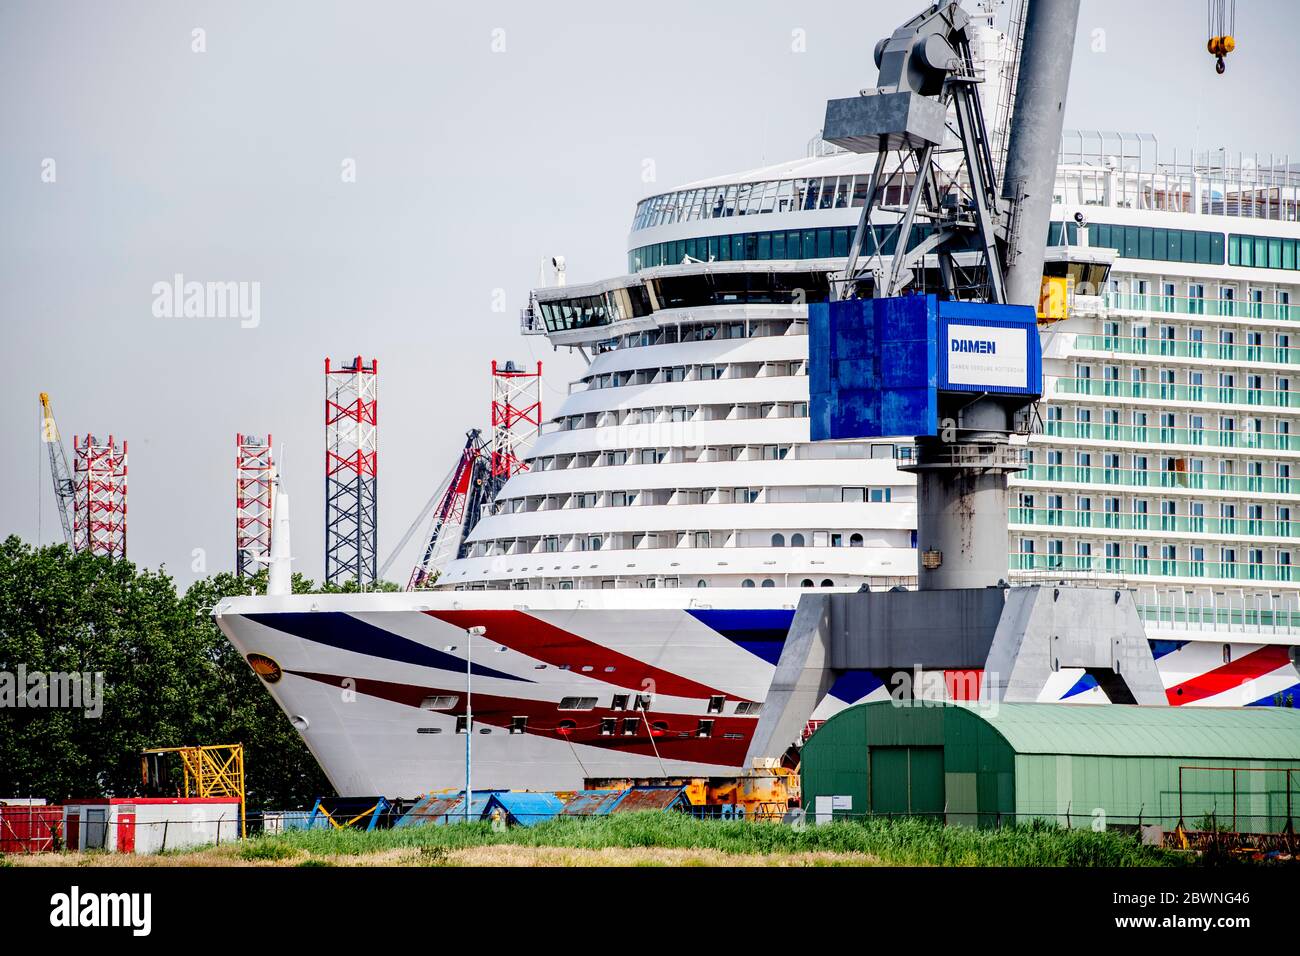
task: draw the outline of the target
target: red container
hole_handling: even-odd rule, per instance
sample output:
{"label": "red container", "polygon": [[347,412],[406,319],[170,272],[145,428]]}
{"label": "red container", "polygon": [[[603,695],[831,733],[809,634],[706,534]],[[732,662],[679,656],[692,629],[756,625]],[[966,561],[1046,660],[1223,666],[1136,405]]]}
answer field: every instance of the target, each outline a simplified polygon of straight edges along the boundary
{"label": "red container", "polygon": [[63,847],[63,810],[62,806],[38,805],[0,805],[0,853],[29,853],[51,851]]}

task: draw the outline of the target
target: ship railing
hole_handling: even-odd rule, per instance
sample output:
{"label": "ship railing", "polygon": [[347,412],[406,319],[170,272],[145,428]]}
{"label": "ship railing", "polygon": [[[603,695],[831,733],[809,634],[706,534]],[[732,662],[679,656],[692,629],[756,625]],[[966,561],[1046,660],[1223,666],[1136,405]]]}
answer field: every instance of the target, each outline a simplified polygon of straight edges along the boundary
{"label": "ship railing", "polygon": [[520,332],[524,335],[546,335],[547,330],[541,316],[531,307],[520,309]]}
{"label": "ship railing", "polygon": [[[1169,295],[1151,292],[1135,292],[1107,290],[1102,294],[1106,305],[1114,310],[1239,319],[1257,321],[1300,321],[1300,305],[1293,305],[1289,302],[1267,302],[1199,296]],[[1159,355],[1161,349],[1188,348],[1187,357],[1201,357],[1196,349],[1206,350],[1206,357],[1211,357],[1209,343],[1151,339],[1148,354]]]}
{"label": "ship railing", "polygon": [[[1165,593],[1147,586],[1128,584],[1121,575],[1099,569],[1085,570],[1054,568],[1032,570],[1013,570],[1010,575],[1011,583],[1019,585],[1052,584],[1098,586],[1104,583],[1133,592],[1136,607],[1148,633],[1204,632],[1233,636],[1244,634],[1290,637],[1300,636],[1300,607],[1270,606],[1265,598],[1253,603],[1247,597],[1234,602],[1231,597],[1217,595],[1214,603],[1205,603],[1205,595],[1180,592]],[[1170,563],[1151,560],[1148,564]]]}

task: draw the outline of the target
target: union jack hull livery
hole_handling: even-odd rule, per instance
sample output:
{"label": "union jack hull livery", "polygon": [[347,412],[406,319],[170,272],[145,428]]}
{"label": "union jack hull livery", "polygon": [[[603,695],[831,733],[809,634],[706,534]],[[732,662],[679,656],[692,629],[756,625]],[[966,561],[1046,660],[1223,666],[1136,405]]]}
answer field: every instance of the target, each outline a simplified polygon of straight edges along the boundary
{"label": "union jack hull livery", "polygon": [[[472,681],[474,786],[487,788],[574,789],[589,777],[716,775],[740,770],[800,595],[796,589],[713,591],[705,602],[687,590],[530,593],[526,603],[503,607],[499,591],[231,598],[216,607],[217,620],[230,641],[250,661],[341,794],[380,794],[398,799],[464,784],[467,650]],[[1152,640],[1171,706],[1208,706],[1289,703],[1300,686],[1291,646],[1183,638]],[[965,700],[979,695],[982,673],[975,671],[894,674],[861,671],[842,674],[810,717],[812,726],[854,702],[884,698],[914,687],[918,696]],[[1105,704],[1107,698],[1085,674],[1064,670],[1047,681],[1039,700]]]}

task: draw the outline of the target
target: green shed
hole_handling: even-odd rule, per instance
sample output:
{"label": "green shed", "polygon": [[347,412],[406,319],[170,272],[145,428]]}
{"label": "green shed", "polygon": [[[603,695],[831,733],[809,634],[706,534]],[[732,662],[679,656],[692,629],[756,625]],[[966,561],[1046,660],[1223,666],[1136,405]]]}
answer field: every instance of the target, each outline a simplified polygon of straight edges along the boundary
{"label": "green shed", "polygon": [[879,702],[852,706],[826,721],[807,741],[802,752],[802,789],[804,805],[814,811],[834,806],[834,815],[926,815],[953,823],[985,826],[1040,818],[1070,825],[1159,823],[1171,829],[1181,818],[1190,829],[1211,813],[1223,827],[1252,832],[1280,832],[1300,811],[1300,710],[1273,707],[1207,708],[1017,703],[959,704]]}

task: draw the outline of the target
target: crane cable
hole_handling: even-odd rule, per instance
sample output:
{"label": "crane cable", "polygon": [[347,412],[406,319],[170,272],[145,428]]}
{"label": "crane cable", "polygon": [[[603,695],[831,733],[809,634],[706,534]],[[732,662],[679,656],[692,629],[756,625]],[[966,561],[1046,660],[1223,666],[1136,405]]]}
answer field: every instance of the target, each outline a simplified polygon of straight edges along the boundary
{"label": "crane cable", "polygon": [[1222,75],[1225,71],[1224,58],[1235,49],[1235,0],[1207,0],[1207,49],[1216,59],[1215,70]]}

